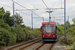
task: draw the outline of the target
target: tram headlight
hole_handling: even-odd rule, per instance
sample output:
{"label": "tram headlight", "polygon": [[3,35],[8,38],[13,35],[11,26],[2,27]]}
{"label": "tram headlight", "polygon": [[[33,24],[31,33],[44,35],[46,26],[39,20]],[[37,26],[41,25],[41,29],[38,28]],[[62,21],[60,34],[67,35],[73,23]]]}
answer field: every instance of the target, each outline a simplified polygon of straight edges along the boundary
{"label": "tram headlight", "polygon": [[45,35],[42,36],[45,37]]}
{"label": "tram headlight", "polygon": [[52,36],[55,37],[55,35]]}

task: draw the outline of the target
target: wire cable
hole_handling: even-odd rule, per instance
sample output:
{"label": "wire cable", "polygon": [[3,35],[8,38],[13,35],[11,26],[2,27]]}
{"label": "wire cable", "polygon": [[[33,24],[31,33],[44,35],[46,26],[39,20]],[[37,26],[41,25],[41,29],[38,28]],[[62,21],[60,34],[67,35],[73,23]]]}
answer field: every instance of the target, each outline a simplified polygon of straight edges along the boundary
{"label": "wire cable", "polygon": [[[13,2],[24,8],[28,10],[27,8],[14,1],[12,0]],[[39,17],[40,17],[40,16],[31,10],[28,11],[30,11]]]}
{"label": "wire cable", "polygon": [[10,8],[13,8],[9,6],[1,3],[0,4],[6,6]]}
{"label": "wire cable", "polygon": [[42,1],[47,8],[48,9],[50,10],[44,1],[42,0]]}
{"label": "wire cable", "polygon": [[61,1],[61,9],[62,7],[62,0]]}

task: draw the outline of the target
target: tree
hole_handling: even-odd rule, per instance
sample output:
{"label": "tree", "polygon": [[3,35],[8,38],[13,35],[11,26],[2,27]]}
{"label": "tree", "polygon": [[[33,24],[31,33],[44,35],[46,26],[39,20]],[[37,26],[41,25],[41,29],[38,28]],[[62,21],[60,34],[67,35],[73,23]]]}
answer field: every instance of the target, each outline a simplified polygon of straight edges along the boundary
{"label": "tree", "polygon": [[66,28],[67,30],[69,25],[70,27],[70,24],[67,20],[66,23]]}
{"label": "tree", "polygon": [[72,20],[75,25],[75,18],[72,19]]}
{"label": "tree", "polygon": [[[10,16],[10,11],[6,11],[4,14],[3,18],[4,22],[8,24],[9,26],[13,26],[13,16],[14,15]],[[23,22],[23,20],[21,16],[19,15],[21,14],[16,13],[15,16],[15,24],[18,24],[16,25],[21,26]]]}
{"label": "tree", "polygon": [[21,14],[16,13],[15,16],[15,23],[19,26],[21,26],[23,22],[22,16],[19,15]]}
{"label": "tree", "polygon": [[4,14],[2,10],[1,9],[0,7],[0,23],[3,23],[3,16]]}
{"label": "tree", "polygon": [[5,12],[5,11],[3,7],[1,8],[0,9],[1,9],[4,14]]}
{"label": "tree", "polygon": [[6,11],[3,17],[4,22],[8,24],[9,26],[13,26],[13,17],[10,16],[10,11]]}

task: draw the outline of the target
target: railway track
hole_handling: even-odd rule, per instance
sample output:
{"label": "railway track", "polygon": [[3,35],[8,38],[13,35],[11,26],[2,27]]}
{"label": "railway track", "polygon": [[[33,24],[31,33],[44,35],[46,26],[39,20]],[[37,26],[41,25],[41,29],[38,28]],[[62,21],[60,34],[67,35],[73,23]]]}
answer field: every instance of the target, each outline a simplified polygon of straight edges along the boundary
{"label": "railway track", "polygon": [[[42,41],[41,37],[34,39],[30,41],[17,45],[6,49],[4,50],[51,50],[56,43],[56,42],[48,42],[46,43],[42,42]],[[63,35],[58,36],[57,42],[58,41],[58,39]]]}
{"label": "railway track", "polygon": [[42,40],[38,40],[36,41],[35,41],[26,46],[24,46],[24,47],[19,49],[19,50],[23,50],[28,47],[32,46],[32,45],[41,41]]}
{"label": "railway track", "polygon": [[27,47],[38,42],[42,41],[41,38],[41,37],[34,39],[24,43],[14,46],[4,49],[5,50],[22,50],[22,49]]}
{"label": "railway track", "polygon": [[[55,42],[46,42],[48,43],[43,43],[34,49],[35,50],[52,50],[53,46],[57,43]],[[62,36],[64,35],[59,35],[57,39],[58,42],[58,39]]]}
{"label": "railway track", "polygon": [[50,42],[50,44],[48,41],[47,43],[43,43],[34,49],[35,50],[51,50],[51,49],[54,45],[55,43],[54,42]]}

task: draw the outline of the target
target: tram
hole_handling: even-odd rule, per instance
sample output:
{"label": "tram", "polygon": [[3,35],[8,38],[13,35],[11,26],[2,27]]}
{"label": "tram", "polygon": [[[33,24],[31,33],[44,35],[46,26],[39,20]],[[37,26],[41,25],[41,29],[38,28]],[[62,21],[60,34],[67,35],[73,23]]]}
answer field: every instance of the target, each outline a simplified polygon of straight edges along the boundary
{"label": "tram", "polygon": [[44,42],[47,41],[56,41],[57,37],[57,33],[56,28],[57,30],[56,22],[43,22],[42,25],[42,39]]}

